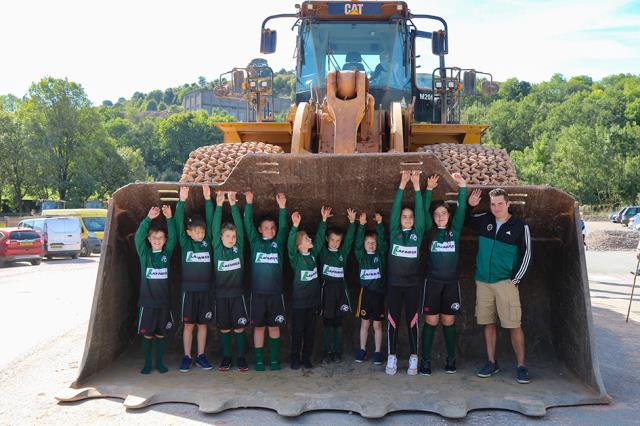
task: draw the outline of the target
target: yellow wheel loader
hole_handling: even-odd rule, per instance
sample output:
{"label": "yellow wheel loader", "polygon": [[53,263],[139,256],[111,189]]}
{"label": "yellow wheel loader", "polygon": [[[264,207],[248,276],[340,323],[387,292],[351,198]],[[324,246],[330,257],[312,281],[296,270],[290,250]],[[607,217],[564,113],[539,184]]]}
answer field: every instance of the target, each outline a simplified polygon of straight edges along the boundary
{"label": "yellow wheel loader", "polygon": [[[268,54],[276,50],[276,32],[266,27],[275,18],[293,18],[296,31],[296,101],[286,122],[217,123],[224,134],[224,144],[196,149],[187,160],[181,182],[132,183],[114,192],[111,202],[85,350],[78,378],[60,399],[69,401],[95,397],[121,397],[127,409],[165,402],[196,403],[201,411],[212,413],[239,407],[270,408],[287,417],[313,410],[345,410],[373,419],[402,410],[431,412],[457,419],[476,409],[503,409],[541,417],[549,407],[609,403],[598,366],[585,260],[575,199],[553,187],[520,185],[506,152],[478,144],[487,126],[460,124],[460,108],[463,98],[479,91],[489,94],[497,92],[489,74],[444,65],[449,48],[447,21],[437,16],[412,13],[405,2],[391,1],[369,2],[306,1],[294,13],[270,16],[263,23],[260,52]],[[475,291],[474,274],[477,237],[466,229],[462,234],[460,264],[461,313],[458,318],[458,374],[445,374],[436,367],[444,362],[441,338],[436,337],[432,359],[433,376],[385,375],[383,367],[354,363],[349,355],[358,349],[359,321],[354,317],[345,318],[344,362],[307,371],[225,372],[193,370],[184,375],[177,370],[182,353],[181,332],[169,336],[169,373],[142,377],[138,372],[142,355],[135,327],[139,279],[139,267],[132,236],[151,205],[175,201],[179,185],[193,186],[186,211],[204,211],[200,185],[209,184],[220,190],[255,192],[255,215],[276,211],[275,192],[286,192],[289,212],[300,210],[305,228],[315,233],[321,205],[330,205],[336,213],[351,207],[368,213],[381,212],[386,222],[401,171],[409,169],[442,176],[432,198],[455,204],[457,186],[450,173],[461,172],[473,188],[482,188],[483,200],[478,210],[488,209],[488,191],[500,185],[512,195],[512,211],[530,226],[533,251],[531,273],[520,287],[527,359],[533,381],[525,386],[515,382],[515,361],[507,331],[499,330],[497,356],[504,371],[488,380],[474,374],[486,360],[483,330],[474,319]],[[179,307],[179,254],[172,258],[174,313]],[[216,362],[221,357],[216,330],[211,329],[207,354]],[[358,287],[354,259],[349,260],[349,285],[352,301]],[[408,356],[408,348],[399,347],[400,370]],[[284,355],[290,339],[289,325],[283,329]],[[333,224],[346,227],[346,217],[337,214]],[[407,342],[406,331],[401,327],[400,343]],[[285,303],[290,301],[290,286],[285,286]]]}

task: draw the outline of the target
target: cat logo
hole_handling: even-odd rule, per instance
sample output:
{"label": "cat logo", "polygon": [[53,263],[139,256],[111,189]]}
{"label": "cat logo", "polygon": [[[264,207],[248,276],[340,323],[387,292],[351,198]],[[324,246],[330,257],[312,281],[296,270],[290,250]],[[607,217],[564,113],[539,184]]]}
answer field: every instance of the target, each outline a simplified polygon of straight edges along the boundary
{"label": "cat logo", "polygon": [[350,4],[348,3],[343,6],[345,6],[344,13],[346,15],[362,15],[362,12],[363,4],[353,3]]}

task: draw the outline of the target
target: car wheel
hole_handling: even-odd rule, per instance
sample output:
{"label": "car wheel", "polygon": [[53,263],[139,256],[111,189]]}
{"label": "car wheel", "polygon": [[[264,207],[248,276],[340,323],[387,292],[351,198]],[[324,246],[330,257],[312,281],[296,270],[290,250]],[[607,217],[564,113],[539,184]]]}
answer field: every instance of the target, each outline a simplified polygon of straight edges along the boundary
{"label": "car wheel", "polygon": [[40,265],[41,263],[41,259],[37,259],[39,260],[32,260],[30,263],[35,266]]}
{"label": "car wheel", "polygon": [[74,253],[76,254],[71,255],[71,259],[77,259],[79,257],[79,253]]}
{"label": "car wheel", "polygon": [[47,260],[51,260],[52,259],[52,255],[47,255],[45,256]]}
{"label": "car wheel", "polygon": [[89,248],[87,244],[83,243],[81,247],[80,256],[82,257],[86,257],[90,256],[91,252],[90,254]]}
{"label": "car wheel", "polygon": [[0,268],[1,268],[5,266],[5,262],[4,260],[0,260]]}

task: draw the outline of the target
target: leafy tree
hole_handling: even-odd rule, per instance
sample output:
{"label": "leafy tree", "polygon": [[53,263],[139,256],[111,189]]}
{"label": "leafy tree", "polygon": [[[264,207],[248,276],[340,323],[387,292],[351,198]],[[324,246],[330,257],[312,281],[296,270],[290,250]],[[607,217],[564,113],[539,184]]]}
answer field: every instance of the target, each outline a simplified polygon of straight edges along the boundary
{"label": "leafy tree", "polygon": [[21,100],[15,96],[11,94],[5,95],[0,95],[0,111],[16,112],[18,110]]}
{"label": "leafy tree", "polygon": [[22,211],[22,200],[31,182],[30,178],[32,172],[31,168],[33,163],[32,149],[25,135],[22,127],[14,113],[0,111],[0,183],[9,185],[11,197],[11,206]]}
{"label": "leafy tree", "polygon": [[153,99],[151,99],[147,101],[146,106],[146,111],[157,111],[158,108],[157,105],[156,101]]}

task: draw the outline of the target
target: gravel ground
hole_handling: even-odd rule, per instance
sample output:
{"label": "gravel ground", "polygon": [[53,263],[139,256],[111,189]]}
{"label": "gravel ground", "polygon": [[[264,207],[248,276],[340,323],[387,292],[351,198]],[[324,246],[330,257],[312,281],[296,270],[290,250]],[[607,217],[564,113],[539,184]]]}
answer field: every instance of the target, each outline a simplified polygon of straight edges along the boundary
{"label": "gravel ground", "polygon": [[608,221],[587,221],[587,229],[586,242],[589,250],[603,251],[618,250],[635,250],[638,244],[640,237],[640,232],[632,230],[622,225],[613,223]]}

